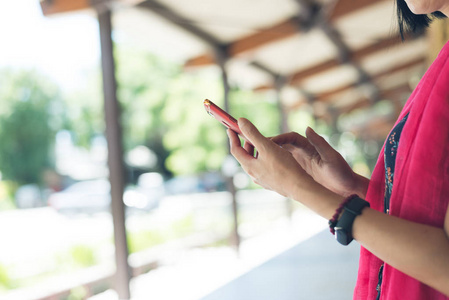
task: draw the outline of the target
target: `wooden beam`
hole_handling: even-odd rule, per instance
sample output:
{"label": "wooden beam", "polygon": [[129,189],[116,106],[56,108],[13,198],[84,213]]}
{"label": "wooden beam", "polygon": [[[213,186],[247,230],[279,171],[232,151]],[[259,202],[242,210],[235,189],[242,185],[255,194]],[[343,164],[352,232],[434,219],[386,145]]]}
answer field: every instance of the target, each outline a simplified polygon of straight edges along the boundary
{"label": "wooden beam", "polygon": [[399,35],[393,35],[386,38],[374,41],[375,42],[371,44],[355,51],[351,54],[352,59],[359,61],[367,56],[400,44],[402,43],[402,41]]}
{"label": "wooden beam", "polygon": [[297,85],[306,78],[313,76],[319,73],[327,71],[331,69],[340,65],[340,61],[337,59],[331,59],[326,61],[308,68],[301,71],[297,72],[289,77],[291,78],[289,83],[292,85]]}
{"label": "wooden beam", "polygon": [[398,72],[403,71],[420,64],[424,65],[426,62],[426,58],[424,57],[419,57],[412,60],[398,65],[385,70],[381,72],[376,74],[373,78],[378,79],[381,77]]}
{"label": "wooden beam", "polygon": [[358,86],[358,83],[355,82],[355,83],[346,84],[346,85],[336,88],[333,89],[326,92],[320,93],[315,95],[316,102],[317,101],[326,102],[330,101],[335,94],[341,93],[349,90],[354,88]]}
{"label": "wooden beam", "polygon": [[[364,58],[379,51],[384,50],[389,47],[399,44],[401,41],[399,36],[393,36],[381,40],[357,50],[351,53],[351,58],[355,61],[360,62]],[[297,85],[306,78],[316,75],[319,73],[327,71],[334,67],[341,65],[338,59],[331,59],[324,62],[293,74],[291,77],[290,84]]]}
{"label": "wooden beam", "polygon": [[[410,87],[407,83],[391,88],[382,91],[380,95],[381,99],[389,99],[393,101],[397,100],[398,95],[409,93],[413,92],[412,91]],[[372,102],[368,99],[364,97],[362,97],[362,98],[354,103],[343,107],[340,107],[338,110],[340,114],[349,113],[356,109],[358,109],[372,106]]]}
{"label": "wooden beam", "polygon": [[[402,71],[410,68],[420,64],[424,64],[427,58],[424,57],[420,57],[413,60],[387,69],[383,71],[372,76],[372,80],[377,80],[381,77],[390,74]],[[326,102],[330,100],[334,95],[348,90],[357,87],[360,83],[353,83],[343,86],[339,87],[329,91],[315,95],[316,101],[321,101]]]}
{"label": "wooden beam", "polygon": [[[245,52],[253,50],[266,44],[292,36],[298,33],[298,20],[291,18],[291,19],[284,21],[273,26],[259,31],[246,37],[224,46],[228,51],[229,56],[236,56]],[[201,66],[213,64],[215,63],[215,58],[211,55],[205,54],[200,56],[190,59],[185,63],[185,67]]]}
{"label": "wooden beam", "polygon": [[151,0],[147,0],[138,4],[137,6],[146,9],[150,10],[158,15],[162,17],[186,31],[197,37],[210,46],[215,50],[221,46],[220,42],[217,38],[195,25],[193,21],[180,15],[166,6],[162,4],[157,1]]}
{"label": "wooden beam", "polygon": [[231,57],[236,56],[244,52],[250,51],[270,43],[293,36],[293,35],[298,33],[299,27],[299,22],[294,18],[288,20],[278,24],[272,27],[268,28],[242,39],[236,41],[232,43],[228,46],[228,52]]}
{"label": "wooden beam", "polygon": [[408,83],[406,83],[401,85],[382,91],[382,98],[386,99],[390,99],[396,101],[398,96],[398,95],[405,94],[409,93],[410,95],[412,93],[412,89]]}
{"label": "wooden beam", "polygon": [[[231,57],[254,50],[258,48],[273,42],[290,37],[300,32],[300,23],[298,19],[294,18],[291,18],[268,28],[262,29],[256,33],[243,38],[227,45],[225,45],[229,51],[230,58]],[[364,8],[379,3],[379,0],[340,0],[330,15],[330,20],[333,21],[355,11],[355,10]],[[191,62],[200,62],[204,65],[216,63],[213,57],[208,57],[210,60],[206,60],[204,55],[202,55],[202,59],[193,58],[186,63],[186,67],[193,66],[199,66],[199,64],[191,64]]]}
{"label": "wooden beam", "polygon": [[190,59],[185,62],[184,67],[187,68],[204,66],[214,64],[216,60],[214,56],[211,54],[203,54],[205,55],[198,56]]}
{"label": "wooden beam", "polygon": [[[341,63],[338,59],[334,58],[335,59],[330,59],[321,63],[297,72],[291,75],[290,76],[289,85],[299,85],[303,80],[307,78],[329,70],[335,67],[338,67]],[[379,51],[384,50],[388,48],[401,43],[401,40],[399,36],[393,36],[377,41],[374,43],[357,50],[351,53],[351,58],[355,61],[360,62],[364,58]],[[266,86],[254,88],[258,90],[274,89],[274,86]]]}
{"label": "wooden beam", "polygon": [[53,14],[71,12],[84,9],[91,8],[90,0],[44,0],[39,2],[43,13],[46,17]]}
{"label": "wooden beam", "polygon": [[274,85],[263,85],[258,87],[252,90],[255,92],[261,92],[274,90]]}

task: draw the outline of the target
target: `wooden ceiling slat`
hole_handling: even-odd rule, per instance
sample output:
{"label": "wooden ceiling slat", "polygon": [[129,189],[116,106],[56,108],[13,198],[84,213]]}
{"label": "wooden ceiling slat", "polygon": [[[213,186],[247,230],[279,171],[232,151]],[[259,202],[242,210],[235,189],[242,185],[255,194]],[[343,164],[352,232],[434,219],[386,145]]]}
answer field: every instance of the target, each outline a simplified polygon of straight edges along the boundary
{"label": "wooden ceiling slat", "polygon": [[406,62],[385,70],[375,75],[375,78],[378,79],[381,77],[394,73],[402,71],[408,69],[417,65],[424,64],[427,62],[426,57],[419,57],[415,59],[408,62]]}
{"label": "wooden ceiling slat", "polygon": [[291,75],[289,84],[296,85],[304,79],[306,78],[331,69],[340,65],[340,61],[337,59],[331,59],[329,60],[324,62],[313,66],[298,72],[292,75]]}
{"label": "wooden ceiling slat", "polygon": [[211,47],[215,49],[220,46],[220,42],[217,38],[201,28],[195,25],[193,21],[179,14],[165,5],[157,1],[151,0],[147,0],[138,4],[137,6],[151,11],[171,22],[173,24],[175,24],[187,32],[188,32],[200,39]]}
{"label": "wooden ceiling slat", "polygon": [[[412,91],[408,83],[404,83],[404,84],[391,88],[382,91],[381,94],[381,98],[384,99],[390,99],[394,100],[401,94],[411,93]],[[372,106],[372,102],[369,99],[365,98],[361,98],[360,100],[350,105],[339,108],[339,113],[343,114],[344,113],[349,113],[354,110],[367,107]]]}
{"label": "wooden ceiling slat", "polygon": [[265,30],[258,32],[243,39],[238,40],[232,43],[228,47],[228,54],[231,56],[236,56],[244,52],[253,50],[254,49],[265,45],[294,35],[298,33],[299,27],[298,21],[294,19],[290,19]]}
{"label": "wooden ceiling slat", "polygon": [[377,4],[386,0],[380,0],[382,1],[376,0],[339,0],[336,4],[329,17],[329,21],[334,21],[341,17],[367,7],[371,5]]}
{"label": "wooden ceiling slat", "polygon": [[409,93],[413,92],[409,84],[407,83],[388,89],[384,90],[382,93],[382,98],[387,99],[392,99],[394,100],[399,96],[397,95]]}
{"label": "wooden ceiling slat", "polygon": [[384,39],[378,40],[374,43],[360,49],[352,53],[352,58],[357,61],[359,61],[364,58],[379,51],[381,51],[393,46],[398,45],[402,42],[399,35],[393,35]]}
{"label": "wooden ceiling slat", "polygon": [[[268,28],[262,29],[258,32],[228,44],[226,46],[229,50],[229,55],[232,57],[247,51],[251,51],[257,48],[281,39],[287,38],[300,32],[299,22],[296,19],[292,18]],[[357,10],[379,3],[379,0],[339,0],[330,16],[330,20],[333,21]],[[194,58],[186,62],[186,67],[195,66],[199,66],[199,64],[192,64],[195,62],[201,62],[203,65],[216,63],[214,60],[207,60],[203,58],[207,57],[213,59],[213,56],[202,55],[203,59],[198,59]]]}
{"label": "wooden ceiling slat", "polygon": [[[372,78],[373,80],[376,79],[376,80],[386,75],[402,71],[408,69],[417,65],[423,64],[427,61],[425,57],[420,57],[413,60],[387,69],[379,73],[375,74]],[[343,92],[356,87],[360,84],[358,83],[353,83],[346,85],[326,92],[315,95],[315,101],[321,101],[325,102],[330,100],[333,96],[341,92]]]}
{"label": "wooden ceiling slat", "polygon": [[[331,59],[321,63],[300,71],[294,74],[289,76],[289,85],[299,85],[303,80],[307,78],[329,70],[340,65],[342,63],[337,59]],[[355,61],[360,62],[364,58],[379,51],[387,49],[387,48],[401,43],[399,36],[393,36],[377,41],[374,43],[364,47],[351,53],[351,58]],[[256,88],[255,90],[261,90],[266,89],[269,87],[265,85],[263,89]]]}
{"label": "wooden ceiling slat", "polygon": [[[255,33],[242,39],[236,41],[225,46],[228,50],[228,55],[232,57],[248,51],[250,51],[273,42],[290,37],[298,33],[298,21],[294,19],[290,19]],[[209,54],[205,54],[200,56],[190,59],[185,63],[185,67],[194,67],[214,64],[215,60],[214,56]]]}
{"label": "wooden ceiling slat", "polygon": [[205,66],[210,65],[214,63],[215,61],[215,59],[213,55],[209,54],[203,54],[205,55],[198,56],[190,59],[185,62],[184,67],[187,68]]}
{"label": "wooden ceiling slat", "polygon": [[45,0],[40,2],[41,8],[44,15],[48,16],[52,14],[70,12],[86,9],[91,7],[91,1],[87,0]]}
{"label": "wooden ceiling slat", "polygon": [[347,91],[354,88],[358,86],[359,83],[351,83],[322,93],[316,94],[314,98],[316,101],[325,102],[330,101],[334,95],[338,94],[339,93]]}

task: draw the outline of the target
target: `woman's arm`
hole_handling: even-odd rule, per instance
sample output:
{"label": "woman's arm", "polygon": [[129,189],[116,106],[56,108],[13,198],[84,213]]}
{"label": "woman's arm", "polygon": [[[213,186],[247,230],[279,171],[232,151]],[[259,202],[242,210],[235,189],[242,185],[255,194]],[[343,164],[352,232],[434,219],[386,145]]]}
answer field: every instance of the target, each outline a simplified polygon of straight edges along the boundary
{"label": "woman's arm", "polygon": [[409,221],[392,216],[387,215],[372,209],[365,209],[361,215],[355,219],[353,227],[353,233],[354,237],[358,242],[375,255],[393,267],[449,296],[449,207],[446,212],[444,229],[438,228]]}
{"label": "woman's arm", "polygon": [[[449,206],[446,212],[444,229],[412,222],[382,213],[370,208],[365,208],[360,216],[355,219],[353,226],[353,236],[360,244],[386,263],[406,274],[434,288],[449,297]],[[304,204],[326,219],[330,219],[339,205],[343,201],[342,197],[326,190],[324,187],[314,186],[314,190],[307,193],[300,187],[290,197]]]}
{"label": "woman's arm", "polygon": [[[408,221],[384,214],[366,207],[361,215],[356,218],[353,227],[353,237],[362,245],[386,263],[449,296],[449,212],[446,211],[445,228],[441,229]],[[240,118],[239,125],[244,134],[258,150],[258,156],[254,157],[241,147],[239,139],[235,133],[228,131],[231,143],[231,152],[254,181],[266,188],[270,189],[300,202],[326,219],[330,219],[343,200],[343,196],[336,194],[315,181],[300,165],[287,150],[280,147],[272,141],[262,136],[249,121]]]}

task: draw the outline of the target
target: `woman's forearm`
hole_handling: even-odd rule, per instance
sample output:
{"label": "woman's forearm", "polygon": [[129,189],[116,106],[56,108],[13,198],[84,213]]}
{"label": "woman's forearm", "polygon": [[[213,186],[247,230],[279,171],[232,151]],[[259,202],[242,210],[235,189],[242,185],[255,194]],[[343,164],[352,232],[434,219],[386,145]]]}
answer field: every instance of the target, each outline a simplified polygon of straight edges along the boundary
{"label": "woman's forearm", "polygon": [[355,219],[353,227],[353,235],[356,240],[367,249],[379,258],[395,268],[449,296],[449,239],[444,229],[412,222],[392,216],[387,215],[372,209],[365,209],[361,215]]}
{"label": "woman's forearm", "polygon": [[[355,220],[353,227],[353,236],[359,243],[388,264],[418,280],[449,296],[449,239],[444,229],[434,227],[412,222],[382,213],[367,207]],[[302,203],[326,219],[330,219],[342,201],[342,197],[324,188],[324,187],[309,185],[313,190],[305,191],[303,187],[299,187],[297,193],[291,197]]]}

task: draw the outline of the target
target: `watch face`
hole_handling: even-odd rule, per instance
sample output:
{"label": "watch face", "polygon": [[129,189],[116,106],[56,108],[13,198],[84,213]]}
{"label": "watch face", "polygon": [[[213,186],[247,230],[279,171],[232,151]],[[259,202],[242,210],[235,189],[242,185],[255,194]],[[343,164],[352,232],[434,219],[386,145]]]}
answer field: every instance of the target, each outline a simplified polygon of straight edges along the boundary
{"label": "watch face", "polygon": [[348,245],[353,239],[350,234],[345,231],[344,229],[340,227],[336,227],[335,230],[335,237],[338,242],[343,245]]}

